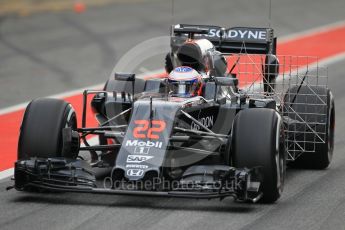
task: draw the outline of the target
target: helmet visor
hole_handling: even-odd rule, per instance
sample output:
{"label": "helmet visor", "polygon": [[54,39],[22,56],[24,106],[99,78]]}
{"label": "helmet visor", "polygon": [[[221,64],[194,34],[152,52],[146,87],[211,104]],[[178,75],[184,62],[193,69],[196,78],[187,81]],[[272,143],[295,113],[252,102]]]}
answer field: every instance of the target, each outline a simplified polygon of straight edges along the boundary
{"label": "helmet visor", "polygon": [[169,83],[169,93],[171,96],[182,97],[191,97],[195,95],[196,87],[196,81],[192,81],[180,82],[173,81]]}

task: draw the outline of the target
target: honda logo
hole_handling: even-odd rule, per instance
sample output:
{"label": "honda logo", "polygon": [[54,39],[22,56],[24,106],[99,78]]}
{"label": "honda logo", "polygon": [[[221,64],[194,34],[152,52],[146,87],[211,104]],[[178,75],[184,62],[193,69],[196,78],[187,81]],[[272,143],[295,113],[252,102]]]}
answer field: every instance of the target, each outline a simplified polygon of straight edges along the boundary
{"label": "honda logo", "polygon": [[134,176],[138,177],[143,176],[144,172],[144,170],[140,169],[128,169],[127,171],[127,175],[130,176]]}

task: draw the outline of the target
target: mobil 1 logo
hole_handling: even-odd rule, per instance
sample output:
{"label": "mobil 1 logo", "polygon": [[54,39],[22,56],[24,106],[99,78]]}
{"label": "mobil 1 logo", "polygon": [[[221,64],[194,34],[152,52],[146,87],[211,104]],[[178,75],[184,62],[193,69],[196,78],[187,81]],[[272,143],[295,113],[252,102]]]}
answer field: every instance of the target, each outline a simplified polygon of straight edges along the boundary
{"label": "mobil 1 logo", "polygon": [[150,147],[138,146],[136,146],[134,150],[134,153],[137,154],[148,154],[150,150]]}

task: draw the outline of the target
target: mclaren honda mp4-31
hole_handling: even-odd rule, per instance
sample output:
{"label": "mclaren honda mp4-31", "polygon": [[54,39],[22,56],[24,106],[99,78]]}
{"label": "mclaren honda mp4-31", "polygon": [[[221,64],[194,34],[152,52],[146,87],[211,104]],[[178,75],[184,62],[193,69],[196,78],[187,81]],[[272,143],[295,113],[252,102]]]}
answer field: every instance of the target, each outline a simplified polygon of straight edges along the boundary
{"label": "mclaren honda mp4-31", "polygon": [[[14,188],[19,191],[53,191],[189,198],[206,199],[232,197],[239,201],[274,203],[283,193],[286,166],[293,167],[321,169],[327,168],[332,158],[334,134],[334,103],[332,95],[326,84],[327,76],[322,75],[320,70],[305,68],[311,61],[302,61],[296,57],[281,57],[276,54],[277,39],[271,28],[257,28],[237,27],[226,29],[216,26],[178,24],[171,27],[171,50],[166,56],[166,77],[146,80],[131,73],[115,73],[106,83],[103,90],[85,90],[81,127],[77,127],[77,116],[71,104],[59,99],[43,98],[35,99],[27,106],[21,127],[18,148],[18,159],[15,164]],[[88,105],[94,111],[98,126],[86,127],[86,115]],[[88,101],[90,93],[94,97]]]}

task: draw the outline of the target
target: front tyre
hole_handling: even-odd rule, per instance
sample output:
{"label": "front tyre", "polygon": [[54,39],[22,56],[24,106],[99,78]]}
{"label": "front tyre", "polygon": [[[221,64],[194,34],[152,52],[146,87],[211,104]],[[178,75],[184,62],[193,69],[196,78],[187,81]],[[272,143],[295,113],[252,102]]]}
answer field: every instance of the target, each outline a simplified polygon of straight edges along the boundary
{"label": "front tyre", "polygon": [[18,146],[18,160],[28,159],[32,157],[46,158],[55,157],[75,158],[76,157],[74,153],[62,153],[63,142],[62,137],[62,129],[68,127],[75,129],[77,128],[77,120],[75,111],[70,104],[62,100],[46,98],[42,98],[31,101],[27,107],[25,112],[21,127]]}
{"label": "front tyre", "polygon": [[283,191],[286,166],[286,161],[283,124],[281,117],[275,110],[259,108],[257,109],[247,109],[239,112],[235,119],[233,124],[231,149],[233,166],[237,168],[245,168],[261,167],[263,178],[261,186],[261,190],[263,193],[262,201],[266,203],[273,203],[280,197]]}

